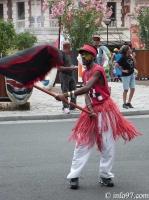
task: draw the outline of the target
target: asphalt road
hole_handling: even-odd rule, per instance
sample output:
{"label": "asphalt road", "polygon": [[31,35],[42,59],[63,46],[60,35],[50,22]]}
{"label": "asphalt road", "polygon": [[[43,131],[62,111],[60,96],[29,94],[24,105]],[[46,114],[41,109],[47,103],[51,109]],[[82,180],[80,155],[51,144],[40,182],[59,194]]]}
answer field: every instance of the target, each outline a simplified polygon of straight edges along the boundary
{"label": "asphalt road", "polygon": [[0,126],[0,200],[85,200],[124,199],[149,199],[149,151],[149,116],[144,116],[130,119],[137,127],[140,132],[142,132],[143,136],[137,138],[131,142],[125,144],[122,139],[116,142],[116,153],[115,164],[113,170],[115,177],[114,179],[115,187],[113,188],[100,187],[98,183],[98,169],[99,153],[95,146],[90,159],[83,173],[83,179],[80,180],[80,190],[73,190],[69,189],[69,184],[66,177],[70,169],[71,160],[73,155],[74,142],[66,142],[71,133],[71,130],[75,123],[75,120],[51,121],[47,122],[41,121],[30,122],[1,123]]}

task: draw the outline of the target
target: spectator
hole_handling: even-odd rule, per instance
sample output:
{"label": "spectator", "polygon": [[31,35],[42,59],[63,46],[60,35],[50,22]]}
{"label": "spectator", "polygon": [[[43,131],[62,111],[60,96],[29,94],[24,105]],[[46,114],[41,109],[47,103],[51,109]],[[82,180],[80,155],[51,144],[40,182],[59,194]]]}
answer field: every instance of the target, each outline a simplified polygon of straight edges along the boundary
{"label": "spectator", "polygon": [[[121,58],[122,54],[120,54],[118,49],[116,48],[114,48],[113,53],[114,51],[112,58],[112,62],[116,61],[117,63],[120,58]],[[121,77],[122,73],[120,69],[119,68],[115,66],[116,73],[115,82],[119,82],[120,81],[121,83]]]}
{"label": "spectator", "polygon": [[[63,65],[61,66],[59,66],[59,72],[60,70],[59,77],[61,85],[61,89],[63,93],[65,93],[69,91],[75,90],[76,88],[76,83],[75,79],[73,75],[73,70],[77,69],[76,68],[76,67],[72,65],[71,60],[71,59],[68,53],[70,50],[71,45],[70,42],[64,42],[63,45],[63,50],[61,51],[62,53]],[[62,109],[64,113],[69,114],[69,113],[74,111],[76,109],[73,107],[68,105],[67,103],[63,102],[63,107]],[[76,104],[76,97],[71,97],[71,99],[70,101]]]}
{"label": "spectator", "polygon": [[116,61],[113,61],[112,71],[111,74],[112,72],[111,79],[112,77],[111,81],[115,82],[117,80],[116,71],[116,65],[115,67]]}
{"label": "spectator", "polygon": [[109,62],[109,59],[105,52],[100,46],[100,36],[96,35],[94,36],[93,37],[93,44],[97,49],[98,53],[94,62],[101,66],[105,69],[107,66]]}
{"label": "spectator", "polygon": [[[136,55],[134,51],[132,55],[132,51],[131,48],[127,45],[125,45],[122,49],[122,57],[117,61],[116,66],[122,71],[122,75],[123,89],[124,89],[123,94],[123,108],[127,109],[129,108],[133,108],[132,104],[131,103],[134,93],[135,89],[135,80],[134,69],[136,65],[136,58],[135,60]],[[129,97],[127,102],[127,94],[130,87],[130,92]]]}

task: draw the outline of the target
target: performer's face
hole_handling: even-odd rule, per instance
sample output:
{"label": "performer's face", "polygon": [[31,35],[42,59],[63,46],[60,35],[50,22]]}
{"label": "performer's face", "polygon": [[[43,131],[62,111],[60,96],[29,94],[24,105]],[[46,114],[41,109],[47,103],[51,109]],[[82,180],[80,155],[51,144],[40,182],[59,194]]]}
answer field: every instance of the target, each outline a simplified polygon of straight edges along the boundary
{"label": "performer's face", "polygon": [[91,54],[92,53],[86,52],[85,51],[81,53],[82,61],[83,65],[88,65],[92,63],[93,61],[93,55]]}

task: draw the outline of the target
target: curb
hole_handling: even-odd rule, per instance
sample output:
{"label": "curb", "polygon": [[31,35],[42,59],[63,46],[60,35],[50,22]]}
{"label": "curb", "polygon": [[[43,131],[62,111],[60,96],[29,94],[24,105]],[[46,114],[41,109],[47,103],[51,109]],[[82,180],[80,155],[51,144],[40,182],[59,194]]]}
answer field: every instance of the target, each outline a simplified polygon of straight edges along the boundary
{"label": "curb", "polygon": [[4,116],[0,116],[0,122],[9,121],[23,121],[38,120],[58,120],[62,119],[60,120],[67,119],[78,118],[80,114],[34,114],[22,115],[22,114],[20,115],[16,114],[18,115]]}
{"label": "curb", "polygon": [[[68,119],[72,119],[76,118],[77,119],[79,117],[80,113],[68,114],[53,114],[55,113],[51,114],[46,114],[42,113],[40,114],[28,114],[24,115],[22,114],[18,115],[18,114],[16,115],[0,116],[0,120],[1,122],[8,121],[21,121],[38,120],[59,120]],[[149,110],[136,110],[132,111],[123,111],[121,112],[123,116],[127,116],[144,115],[149,115]]]}

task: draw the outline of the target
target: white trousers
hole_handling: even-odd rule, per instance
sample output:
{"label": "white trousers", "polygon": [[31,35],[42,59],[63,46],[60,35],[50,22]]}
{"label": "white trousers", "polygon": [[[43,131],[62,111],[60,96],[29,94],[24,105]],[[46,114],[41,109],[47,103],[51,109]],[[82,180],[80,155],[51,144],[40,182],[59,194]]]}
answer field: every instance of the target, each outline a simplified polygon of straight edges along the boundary
{"label": "white trousers", "polygon": [[[102,132],[101,154],[100,158],[99,167],[99,177],[106,178],[110,178],[114,177],[114,174],[111,172],[113,165],[115,153],[115,141],[113,137],[112,129],[110,124],[109,117],[108,119],[108,131],[104,132]],[[81,174],[89,159],[92,151],[93,147],[89,148],[88,147],[87,145],[80,145],[74,148],[74,155],[72,161],[71,169],[69,174],[68,174],[67,178],[70,179],[78,177],[81,177]],[[99,127],[101,127],[101,122],[102,118],[101,117],[101,113],[98,114],[98,119]]]}

